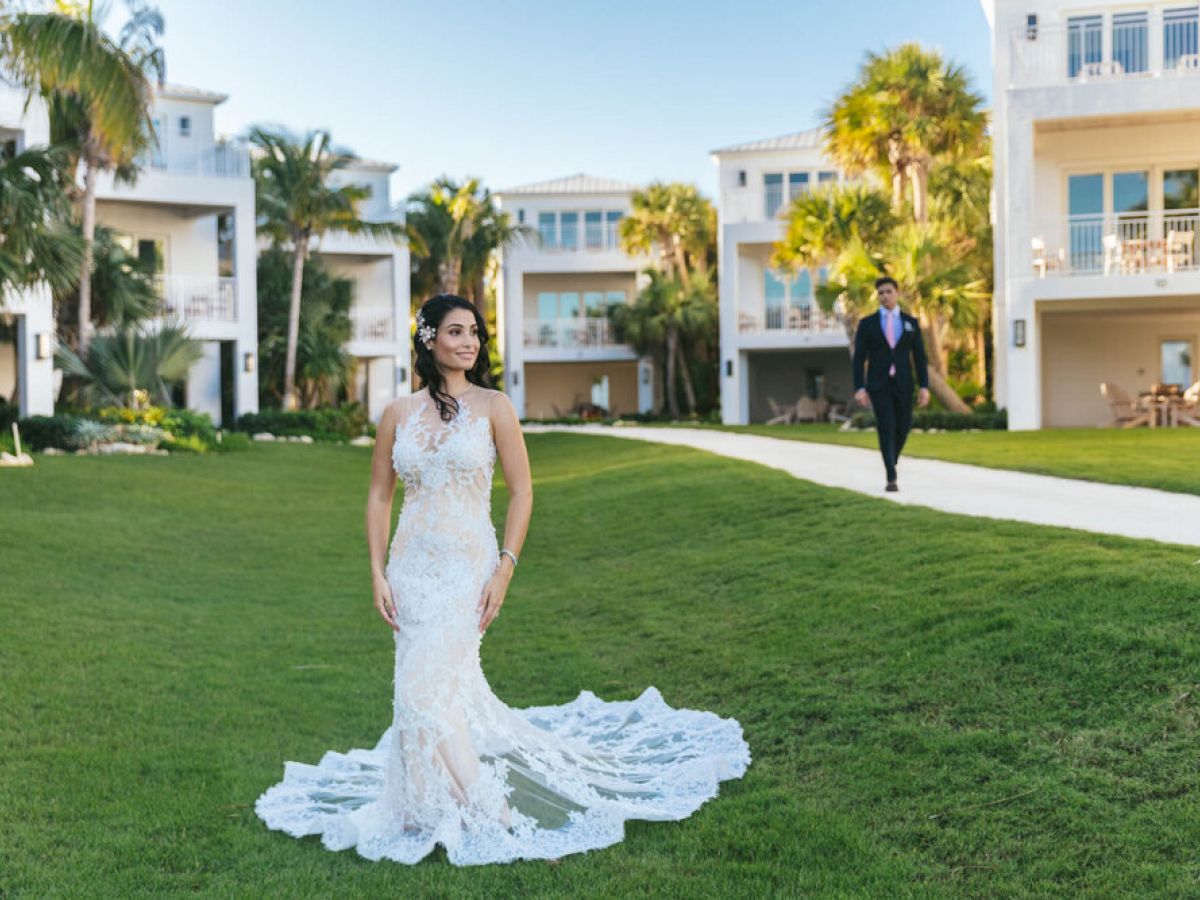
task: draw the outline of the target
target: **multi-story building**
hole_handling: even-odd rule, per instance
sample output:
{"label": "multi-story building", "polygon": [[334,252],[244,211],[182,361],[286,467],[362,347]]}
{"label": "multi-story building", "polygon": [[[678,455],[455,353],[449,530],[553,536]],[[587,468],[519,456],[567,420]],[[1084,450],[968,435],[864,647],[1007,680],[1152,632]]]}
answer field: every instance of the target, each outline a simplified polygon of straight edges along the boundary
{"label": "multi-story building", "polygon": [[180,400],[190,408],[209,413],[218,424],[258,409],[255,191],[245,144],[217,138],[214,128],[214,111],[227,95],[176,85],[161,85],[156,87],[151,115],[158,141],[133,186],[117,183],[110,174],[97,179],[96,222],[114,230],[130,251],[153,267],[162,296],[164,317],[184,323],[192,337],[202,342],[204,356],[191,368]]}
{"label": "multi-story building", "polygon": [[[0,398],[17,406],[22,416],[52,414],[54,402],[54,382],[53,359],[54,328],[52,299],[47,285],[39,285],[0,297]],[[49,121],[45,105],[35,100],[26,110],[24,93],[0,84],[0,152],[10,156],[34,146],[47,144],[49,140]]]}
{"label": "multi-story building", "polygon": [[1131,396],[1156,384],[1190,384],[1198,377],[1195,360],[1200,332],[1200,272],[1197,233],[1200,220],[1200,16],[1196,2],[1114,2],[1103,0],[983,0],[993,32],[995,177],[995,383],[998,402],[1008,408],[1010,429],[1098,425],[1111,419],[1100,383],[1115,385]]}
{"label": "multi-story building", "polygon": [[812,275],[806,271],[794,276],[774,270],[770,263],[773,247],[786,234],[786,213],[793,198],[819,185],[838,182],[842,176],[822,151],[822,131],[814,129],[712,150],[719,175],[718,227],[722,421],[727,424],[760,423],[772,415],[771,403],[792,404],[804,396],[847,402],[853,392],[847,335],[834,315],[823,312],[814,300]]}
{"label": "multi-story building", "polygon": [[581,174],[499,191],[498,204],[520,224],[535,230],[535,237],[520,240],[502,251],[498,284],[498,327],[505,367],[506,390],[521,418],[541,418],[572,414],[583,404],[594,404],[614,415],[651,411],[654,399],[654,366],[649,358],[640,358],[633,348],[614,339],[606,313],[608,305],[633,301],[639,286],[640,273],[651,264],[650,258],[628,255],[619,246],[617,225],[628,212],[635,185]]}
{"label": "multi-story building", "polygon": [[[321,237],[317,250],[332,274],[353,281],[352,335],[346,349],[355,359],[355,381],[351,394],[366,406],[370,419],[377,421],[390,400],[411,390],[409,309],[410,305],[409,251],[402,240],[332,232]],[[398,168],[395,164],[359,158],[346,168],[335,171],[331,177],[336,185],[351,183],[369,187],[371,196],[360,206],[359,215],[365,221],[403,223],[403,207],[393,207],[390,198],[389,176]]]}

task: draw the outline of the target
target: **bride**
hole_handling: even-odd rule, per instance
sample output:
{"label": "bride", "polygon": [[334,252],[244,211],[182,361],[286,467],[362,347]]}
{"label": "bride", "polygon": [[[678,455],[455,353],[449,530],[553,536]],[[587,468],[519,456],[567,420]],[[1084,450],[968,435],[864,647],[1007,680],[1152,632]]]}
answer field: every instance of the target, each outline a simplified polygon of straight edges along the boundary
{"label": "bride", "polygon": [[[315,765],[287,761],[283,779],[258,798],[255,811],[268,826],[297,837],[318,834],[331,851],[354,847],[363,857],[415,864],[441,843],[454,865],[548,858],[609,846],[622,840],[626,819],[680,820],[717,794],[719,781],[742,776],[751,758],[738,722],[707,712],[671,708],[652,686],[632,702],[604,702],[586,690],[564,705],[513,710],[493,695],[481,669],[479,651],[483,634],[500,613],[518,562],[532,511],[532,481],[519,419],[507,396],[488,387],[488,333],[482,317],[466,299],[442,293],[424,303],[417,318],[416,371],[426,387],[389,405],[379,421],[365,518],[376,608],[395,638],[393,723],[373,748],[328,753]],[[510,497],[501,548],[489,514],[492,472],[498,454]],[[404,500],[390,551],[385,550],[396,478],[403,480]]]}

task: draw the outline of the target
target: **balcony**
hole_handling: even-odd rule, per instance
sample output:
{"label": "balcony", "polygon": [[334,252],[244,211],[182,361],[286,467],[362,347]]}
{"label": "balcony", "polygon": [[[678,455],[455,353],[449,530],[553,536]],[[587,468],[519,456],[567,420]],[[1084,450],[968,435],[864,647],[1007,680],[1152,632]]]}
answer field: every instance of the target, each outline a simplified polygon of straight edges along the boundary
{"label": "balcony", "polygon": [[1200,48],[1197,7],[1082,16],[1063,24],[1035,25],[1015,30],[1011,35],[1010,88],[1017,88],[1154,78],[1183,79],[1195,90],[1199,84],[1190,80],[1200,75]]}
{"label": "balcony", "polygon": [[1148,273],[1168,273],[1197,270],[1197,233],[1200,229],[1200,209],[1182,209],[1131,213],[1071,216],[1058,226],[1035,236],[1032,242],[1032,269],[1037,277],[1080,274],[1109,276]]}
{"label": "balcony", "polygon": [[236,278],[195,276],[159,275],[153,279],[162,301],[162,311],[165,316],[180,319],[186,322],[233,322],[237,321],[236,308]]}
{"label": "balcony", "polygon": [[141,166],[148,171],[207,177],[248,178],[251,174],[249,149],[245,143],[238,141],[229,141],[216,144],[194,155],[165,154],[160,150],[139,161]]}
{"label": "balcony", "polygon": [[351,308],[350,315],[352,326],[352,340],[360,342],[381,343],[389,343],[395,339],[394,319],[391,310],[386,308]]}
{"label": "balcony", "polygon": [[814,305],[782,305],[767,307],[763,314],[740,312],[738,316],[738,331],[744,334],[780,333],[811,334],[832,334],[845,336],[845,329],[834,313],[827,312]]}
{"label": "balcony", "polygon": [[524,346],[536,348],[560,348],[564,349],[618,347],[624,346],[613,338],[608,319],[604,317],[573,317],[556,319],[537,319],[526,322],[524,329]]}

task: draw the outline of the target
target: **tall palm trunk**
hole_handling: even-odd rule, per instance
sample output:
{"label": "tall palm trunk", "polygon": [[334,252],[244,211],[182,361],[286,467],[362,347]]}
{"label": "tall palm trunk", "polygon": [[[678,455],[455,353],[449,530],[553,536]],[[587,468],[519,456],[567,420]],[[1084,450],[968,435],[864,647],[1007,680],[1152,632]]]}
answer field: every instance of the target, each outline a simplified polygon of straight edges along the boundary
{"label": "tall palm trunk", "polygon": [[81,228],[84,245],[78,292],[79,297],[77,346],[76,351],[80,357],[86,357],[91,339],[91,307],[93,252],[96,218],[95,214],[96,198],[96,174],[97,168],[93,155],[89,152],[84,161],[84,190],[82,198],[81,221]]}
{"label": "tall palm trunk", "polygon": [[461,270],[461,259],[450,254],[439,265],[440,292],[458,295]]}
{"label": "tall palm trunk", "polygon": [[986,393],[987,379],[986,352],[986,337],[984,331],[984,325],[980,324],[973,332],[975,363],[975,380]]}
{"label": "tall palm trunk", "polygon": [[308,248],[308,239],[305,235],[297,239],[294,253],[286,355],[283,406],[285,410],[293,410],[297,408],[296,380],[296,370],[300,309],[304,266]]}
{"label": "tall palm trunk", "polygon": [[943,343],[941,337],[942,324],[938,318],[923,312],[921,315],[922,331],[925,336],[928,375],[930,390],[948,410],[958,413],[970,413],[971,409],[957,394],[946,379],[946,369]]}
{"label": "tall palm trunk", "polygon": [[928,172],[927,165],[919,160],[910,164],[908,168],[909,177],[911,181],[913,192],[913,211],[915,221],[920,224],[925,224],[928,220]]}
{"label": "tall palm trunk", "polygon": [[667,356],[666,365],[667,371],[665,387],[668,409],[673,419],[680,419],[675,380],[675,371],[678,354],[677,348],[678,332],[673,325],[667,328]]}
{"label": "tall palm trunk", "polygon": [[682,340],[676,340],[676,350],[678,358],[678,364],[681,374],[689,414],[696,414],[696,397],[685,353]]}

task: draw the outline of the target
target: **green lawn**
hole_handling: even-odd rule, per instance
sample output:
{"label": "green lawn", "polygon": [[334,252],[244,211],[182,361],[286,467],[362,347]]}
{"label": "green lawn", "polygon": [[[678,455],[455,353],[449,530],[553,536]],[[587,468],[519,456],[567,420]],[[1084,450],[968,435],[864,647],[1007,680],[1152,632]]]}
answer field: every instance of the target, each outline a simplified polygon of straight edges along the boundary
{"label": "green lawn", "polygon": [[580,435],[540,434],[528,437],[536,480],[535,520],[505,610],[484,645],[484,667],[499,695],[513,706],[566,702],[586,687],[607,698],[629,698],[655,683],[671,704],[710,709],[742,721],[755,760],[746,776],[684,823],[632,823],[621,846],[551,863],[453,869],[440,854],[415,867],[370,862],[267,830],[252,814],[255,797],[282,776],[282,763],[374,743],[390,716],[392,638],[372,609],[360,529],[369,451],[339,446],[270,445],[223,456],[152,458],[39,458],[35,469],[0,474],[0,897],[176,895],[307,897],[712,896],[1026,897],[1196,896],[1200,889],[1200,606],[1195,550],[952,516],[814,486],[765,468],[674,447]]}
{"label": "green lawn", "polygon": [[[979,432],[912,433],[904,450],[905,455],[1095,481],[1150,487],[1171,491],[1200,494],[1200,428],[1118,430],[1102,429],[1063,429],[1026,432],[989,431]],[[705,427],[789,439],[849,445],[874,449],[878,446],[875,432],[841,432],[833,425],[730,426],[681,424],[664,427]]]}

